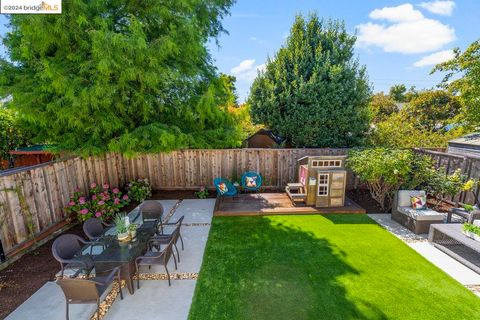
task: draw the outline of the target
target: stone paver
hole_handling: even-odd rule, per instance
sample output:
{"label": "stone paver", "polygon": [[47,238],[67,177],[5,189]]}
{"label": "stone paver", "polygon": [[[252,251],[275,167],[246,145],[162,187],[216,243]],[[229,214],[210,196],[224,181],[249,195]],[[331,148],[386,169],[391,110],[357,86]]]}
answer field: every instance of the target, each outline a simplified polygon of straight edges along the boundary
{"label": "stone paver", "polygon": [[[182,252],[180,240],[179,239],[178,245],[181,261],[178,265],[178,270],[175,270],[173,262],[168,266],[170,272],[178,272],[199,273],[200,271],[204,251],[208,237],[210,226],[182,226],[181,232],[184,242],[185,248]],[[150,272],[159,273],[165,273],[164,267],[160,266],[152,266],[151,271],[147,268],[141,269],[141,272],[150,273]]]}
{"label": "stone paver", "polygon": [[[43,286],[33,295],[6,318],[6,320],[23,320],[32,319],[65,320],[65,299],[63,293],[58,285],[54,282],[48,282]],[[92,305],[70,305],[70,319],[89,319],[94,313],[96,309],[96,305],[90,304]],[[114,304],[118,303],[119,298]]]}
{"label": "stone paver", "polygon": [[[119,295],[108,311],[105,319],[125,320],[138,319],[161,319],[178,320],[187,319],[197,280],[173,280],[170,288],[167,280],[144,280],[140,282],[140,289],[131,296],[124,287],[124,300],[120,300]],[[207,240],[215,202],[215,199],[195,200],[183,200],[169,222],[174,222],[183,215],[186,226],[182,226],[182,234],[186,250],[181,251],[181,244],[178,242],[181,258],[181,262],[175,271],[173,259],[169,262],[169,271],[181,273],[199,273]],[[28,300],[13,312],[7,319],[15,320],[34,319],[46,319],[50,320],[65,319],[65,299],[61,290],[54,282],[49,282],[42,287]],[[95,311],[95,305],[71,305],[71,319],[89,319]],[[160,200],[165,207],[166,214],[175,204],[177,200]],[[147,273],[153,272],[164,273],[164,269],[160,266],[140,271]]]}
{"label": "stone paver", "polygon": [[183,320],[187,319],[194,292],[196,280],[174,280],[170,288],[167,281],[155,280],[141,281],[140,289],[136,291],[134,295],[126,294],[123,301],[118,299],[109,310],[105,319],[118,320],[150,319],[154,320]]}
{"label": "stone paver", "polygon": [[170,222],[174,222],[183,215],[185,216],[183,223],[186,224],[194,224],[211,223],[215,203],[215,199],[187,199],[182,201],[181,206],[177,210],[173,216],[171,217]]}

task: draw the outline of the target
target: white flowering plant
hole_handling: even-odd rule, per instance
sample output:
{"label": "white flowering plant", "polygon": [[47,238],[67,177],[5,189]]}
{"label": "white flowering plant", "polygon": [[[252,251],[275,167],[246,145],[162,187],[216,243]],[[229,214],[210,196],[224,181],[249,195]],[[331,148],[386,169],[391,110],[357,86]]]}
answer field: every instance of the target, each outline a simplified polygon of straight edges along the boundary
{"label": "white flowering plant", "polygon": [[133,180],[128,183],[127,188],[128,192],[128,196],[132,199],[138,202],[142,202],[147,199],[151,197],[152,193],[152,188],[150,183],[148,179],[136,179],[138,180]]}

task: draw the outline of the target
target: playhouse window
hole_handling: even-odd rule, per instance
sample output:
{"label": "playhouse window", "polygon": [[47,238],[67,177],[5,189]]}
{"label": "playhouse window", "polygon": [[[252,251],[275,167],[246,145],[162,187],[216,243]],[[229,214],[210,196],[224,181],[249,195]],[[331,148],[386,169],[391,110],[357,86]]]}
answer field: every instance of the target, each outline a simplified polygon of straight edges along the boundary
{"label": "playhouse window", "polygon": [[329,175],[327,174],[319,174],[318,177],[318,196],[328,196],[328,191]]}
{"label": "playhouse window", "polygon": [[341,167],[342,161],[340,160],[313,160],[312,162],[312,166],[313,168],[332,167]]}

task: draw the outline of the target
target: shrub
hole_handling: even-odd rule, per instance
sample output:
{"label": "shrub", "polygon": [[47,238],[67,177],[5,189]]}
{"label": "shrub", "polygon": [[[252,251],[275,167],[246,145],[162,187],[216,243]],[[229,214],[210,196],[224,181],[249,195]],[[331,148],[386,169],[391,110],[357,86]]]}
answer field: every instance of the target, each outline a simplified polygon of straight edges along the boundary
{"label": "shrub", "polygon": [[431,161],[428,157],[421,155],[416,155],[410,150],[400,150],[392,149],[378,148],[376,149],[352,150],[349,154],[347,165],[362,181],[366,182],[371,194],[372,198],[378,202],[382,209],[389,209],[392,202],[394,192],[398,190],[401,186],[407,189],[414,189],[424,184],[428,181],[431,165]]}
{"label": "shrub", "polygon": [[85,221],[92,217],[96,217],[104,221],[108,220],[121,210],[120,209],[127,205],[130,201],[128,195],[122,195],[122,192],[117,188],[111,189],[109,184],[107,183],[101,186],[91,182],[88,197],[79,191],[74,192],[66,209],[67,212],[71,214],[75,214],[80,221]]}
{"label": "shrub", "polygon": [[207,188],[203,186],[203,188],[202,186],[198,192],[195,192],[195,194],[197,197],[197,198],[201,199],[205,199],[209,196],[209,192]]}
{"label": "shrub", "polygon": [[130,198],[138,202],[142,202],[146,199],[152,196],[152,189],[148,179],[136,179],[138,180],[133,180],[129,182],[127,188]]}
{"label": "shrub", "polygon": [[459,192],[471,190],[475,183],[473,179],[467,180],[466,176],[461,174],[461,169],[457,169],[454,173],[450,174],[450,175],[445,172],[445,168],[440,168],[438,169],[432,169],[427,187],[428,192],[435,197],[437,201],[435,207],[436,208],[440,203],[443,196],[448,196],[453,197],[459,193]]}

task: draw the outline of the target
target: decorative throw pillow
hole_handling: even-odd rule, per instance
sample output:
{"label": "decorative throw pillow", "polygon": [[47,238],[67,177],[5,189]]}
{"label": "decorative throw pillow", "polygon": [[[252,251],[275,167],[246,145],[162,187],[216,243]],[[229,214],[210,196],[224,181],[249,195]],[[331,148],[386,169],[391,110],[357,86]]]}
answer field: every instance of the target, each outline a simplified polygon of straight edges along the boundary
{"label": "decorative throw pillow", "polygon": [[427,209],[427,205],[426,196],[412,196],[411,199],[412,208],[416,210],[423,210]]}
{"label": "decorative throw pillow", "polygon": [[221,182],[223,183],[218,184],[218,188],[220,192],[221,195],[222,193],[222,195],[226,193],[227,191],[228,193],[228,189],[225,183]]}
{"label": "decorative throw pillow", "polygon": [[257,187],[257,185],[256,181],[257,177],[255,176],[251,177],[246,177],[246,186],[249,187]]}

